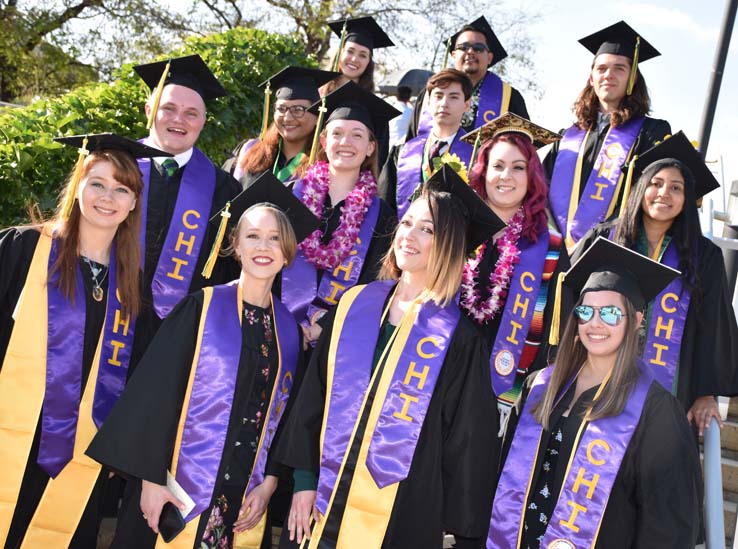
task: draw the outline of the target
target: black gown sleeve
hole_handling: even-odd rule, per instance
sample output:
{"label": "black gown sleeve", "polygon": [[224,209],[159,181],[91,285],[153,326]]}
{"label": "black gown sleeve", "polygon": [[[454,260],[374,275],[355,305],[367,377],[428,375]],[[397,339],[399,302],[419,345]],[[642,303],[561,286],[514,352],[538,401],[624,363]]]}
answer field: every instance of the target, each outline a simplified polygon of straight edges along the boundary
{"label": "black gown sleeve", "polygon": [[87,450],[90,457],[127,476],[146,480],[162,485],[166,484],[166,473],[170,465],[183,401],[189,378],[203,302],[203,292],[198,292],[183,299],[163,322],[121,396]]}
{"label": "black gown sleeve", "polygon": [[403,145],[399,144],[392,147],[378,179],[378,196],[383,199],[392,210],[397,211],[397,199],[396,195],[397,181],[397,161]]}
{"label": "black gown sleeve", "polygon": [[508,111],[514,114],[516,114],[524,118],[530,119],[525,101],[521,93],[515,88],[511,88],[511,94],[509,107]]}
{"label": "black gown sleeve", "polygon": [[397,222],[396,214],[388,204],[382,200],[380,203],[380,210],[370,245],[358,280],[358,284],[366,284],[377,279],[382,263],[383,259],[391,245],[394,232]]}

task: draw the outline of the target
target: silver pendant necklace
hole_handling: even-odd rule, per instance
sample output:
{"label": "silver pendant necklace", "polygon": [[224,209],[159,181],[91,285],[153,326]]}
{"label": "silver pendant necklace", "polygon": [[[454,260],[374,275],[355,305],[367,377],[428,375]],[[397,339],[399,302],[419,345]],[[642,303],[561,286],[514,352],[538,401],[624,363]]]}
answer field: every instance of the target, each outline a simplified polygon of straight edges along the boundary
{"label": "silver pendant necklace", "polygon": [[[93,299],[97,302],[101,302],[104,297],[104,292],[101,286],[108,274],[108,267],[103,265],[99,267],[86,257],[82,256],[82,258],[90,269],[93,283],[92,294]],[[98,276],[103,272],[101,279],[98,282]]]}

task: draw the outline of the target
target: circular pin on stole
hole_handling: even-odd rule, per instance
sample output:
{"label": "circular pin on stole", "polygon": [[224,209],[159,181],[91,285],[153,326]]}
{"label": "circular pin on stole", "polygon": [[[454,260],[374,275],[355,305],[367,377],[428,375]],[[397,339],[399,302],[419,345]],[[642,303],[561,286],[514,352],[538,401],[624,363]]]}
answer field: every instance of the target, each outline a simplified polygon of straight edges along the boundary
{"label": "circular pin on stole", "polygon": [[515,366],[512,352],[508,350],[502,350],[497,353],[494,360],[495,369],[497,373],[503,376],[509,375],[513,370]]}

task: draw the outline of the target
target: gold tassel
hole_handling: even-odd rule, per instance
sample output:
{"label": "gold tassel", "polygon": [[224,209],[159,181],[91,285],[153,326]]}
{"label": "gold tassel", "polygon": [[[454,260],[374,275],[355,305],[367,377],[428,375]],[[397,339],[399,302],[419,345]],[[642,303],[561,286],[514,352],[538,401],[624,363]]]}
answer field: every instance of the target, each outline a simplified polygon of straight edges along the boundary
{"label": "gold tassel", "polygon": [[632,63],[631,70],[628,81],[627,89],[626,91],[627,95],[631,95],[635,84],[635,80],[637,75],[637,70],[639,54],[640,44],[640,38],[638,35],[636,38],[636,43]]}
{"label": "gold tassel", "polygon": [[474,144],[472,153],[469,165],[471,171],[476,162],[478,152],[480,144],[481,138],[481,130],[478,130],[476,138]]}
{"label": "gold tassel", "polygon": [[449,38],[446,43],[445,54],[444,53],[443,63],[441,68],[442,70],[447,68],[448,58],[450,54],[451,46],[451,41]]}
{"label": "gold tassel", "polygon": [[625,184],[619,212],[619,216],[621,219],[624,213],[629,195],[631,189],[635,163],[638,159],[638,155],[634,155],[629,163],[628,168]]}
{"label": "gold tassel", "polygon": [[70,181],[64,203],[61,209],[61,218],[65,221],[69,220],[76,198],[77,191],[79,186],[85,158],[89,154],[89,150],[87,149],[88,139],[86,136],[83,140],[82,146],[79,150],[79,155],[72,175]]}
{"label": "gold tassel", "polygon": [[340,72],[339,69],[340,59],[345,42],[346,36],[347,24],[347,20],[344,20],[344,22],[341,33],[338,52],[335,58],[333,65],[334,66],[330,69],[334,72]]}
{"label": "gold tassel", "polygon": [[319,113],[317,122],[313,138],[309,160],[309,165],[314,164],[317,153],[317,149],[319,141],[319,137],[321,132],[325,113],[327,110],[325,106],[326,100],[324,96],[321,101],[321,105],[319,108]]}
{"label": "gold tassel", "polygon": [[210,278],[219,254],[225,234],[228,220],[231,216],[230,211],[230,200],[221,213],[221,218],[215,240],[213,246],[207,259],[202,272],[202,276],[206,279]]}
{"label": "gold tassel", "polygon": [[170,70],[171,61],[168,61],[153,96],[153,101],[147,122],[146,130],[149,130],[153,126],[165,83]]}
{"label": "gold tassel", "polygon": [[270,82],[268,81],[264,92],[265,96],[264,100],[262,124],[260,136],[260,140],[263,141],[265,138],[266,133],[268,128],[269,118],[270,101],[271,93]]}
{"label": "gold tassel", "polygon": [[560,321],[561,311],[561,299],[562,285],[565,278],[565,273],[561,272],[557,278],[553,313],[551,321],[551,325],[549,335],[549,345],[556,346],[559,342]]}

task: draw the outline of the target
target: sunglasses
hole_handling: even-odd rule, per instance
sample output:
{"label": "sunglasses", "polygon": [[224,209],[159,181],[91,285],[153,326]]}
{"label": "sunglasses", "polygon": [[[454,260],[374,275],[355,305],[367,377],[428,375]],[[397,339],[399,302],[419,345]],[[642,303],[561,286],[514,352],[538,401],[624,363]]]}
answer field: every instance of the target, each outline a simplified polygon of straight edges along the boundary
{"label": "sunglasses", "polygon": [[595,311],[597,311],[601,320],[606,324],[610,326],[617,326],[626,315],[619,307],[613,305],[609,306],[604,306],[598,307],[586,305],[580,305],[574,308],[574,314],[578,320],[579,324],[585,324],[589,322],[593,319]]}
{"label": "sunglasses", "polygon": [[283,105],[275,106],[275,114],[279,114],[283,116],[289,111],[295,119],[302,118],[307,111],[309,107],[299,105],[295,105],[288,107]]}
{"label": "sunglasses", "polygon": [[486,44],[480,42],[472,43],[465,42],[457,45],[453,48],[457,51],[465,52],[471,49],[475,53],[482,53],[489,50]]}

